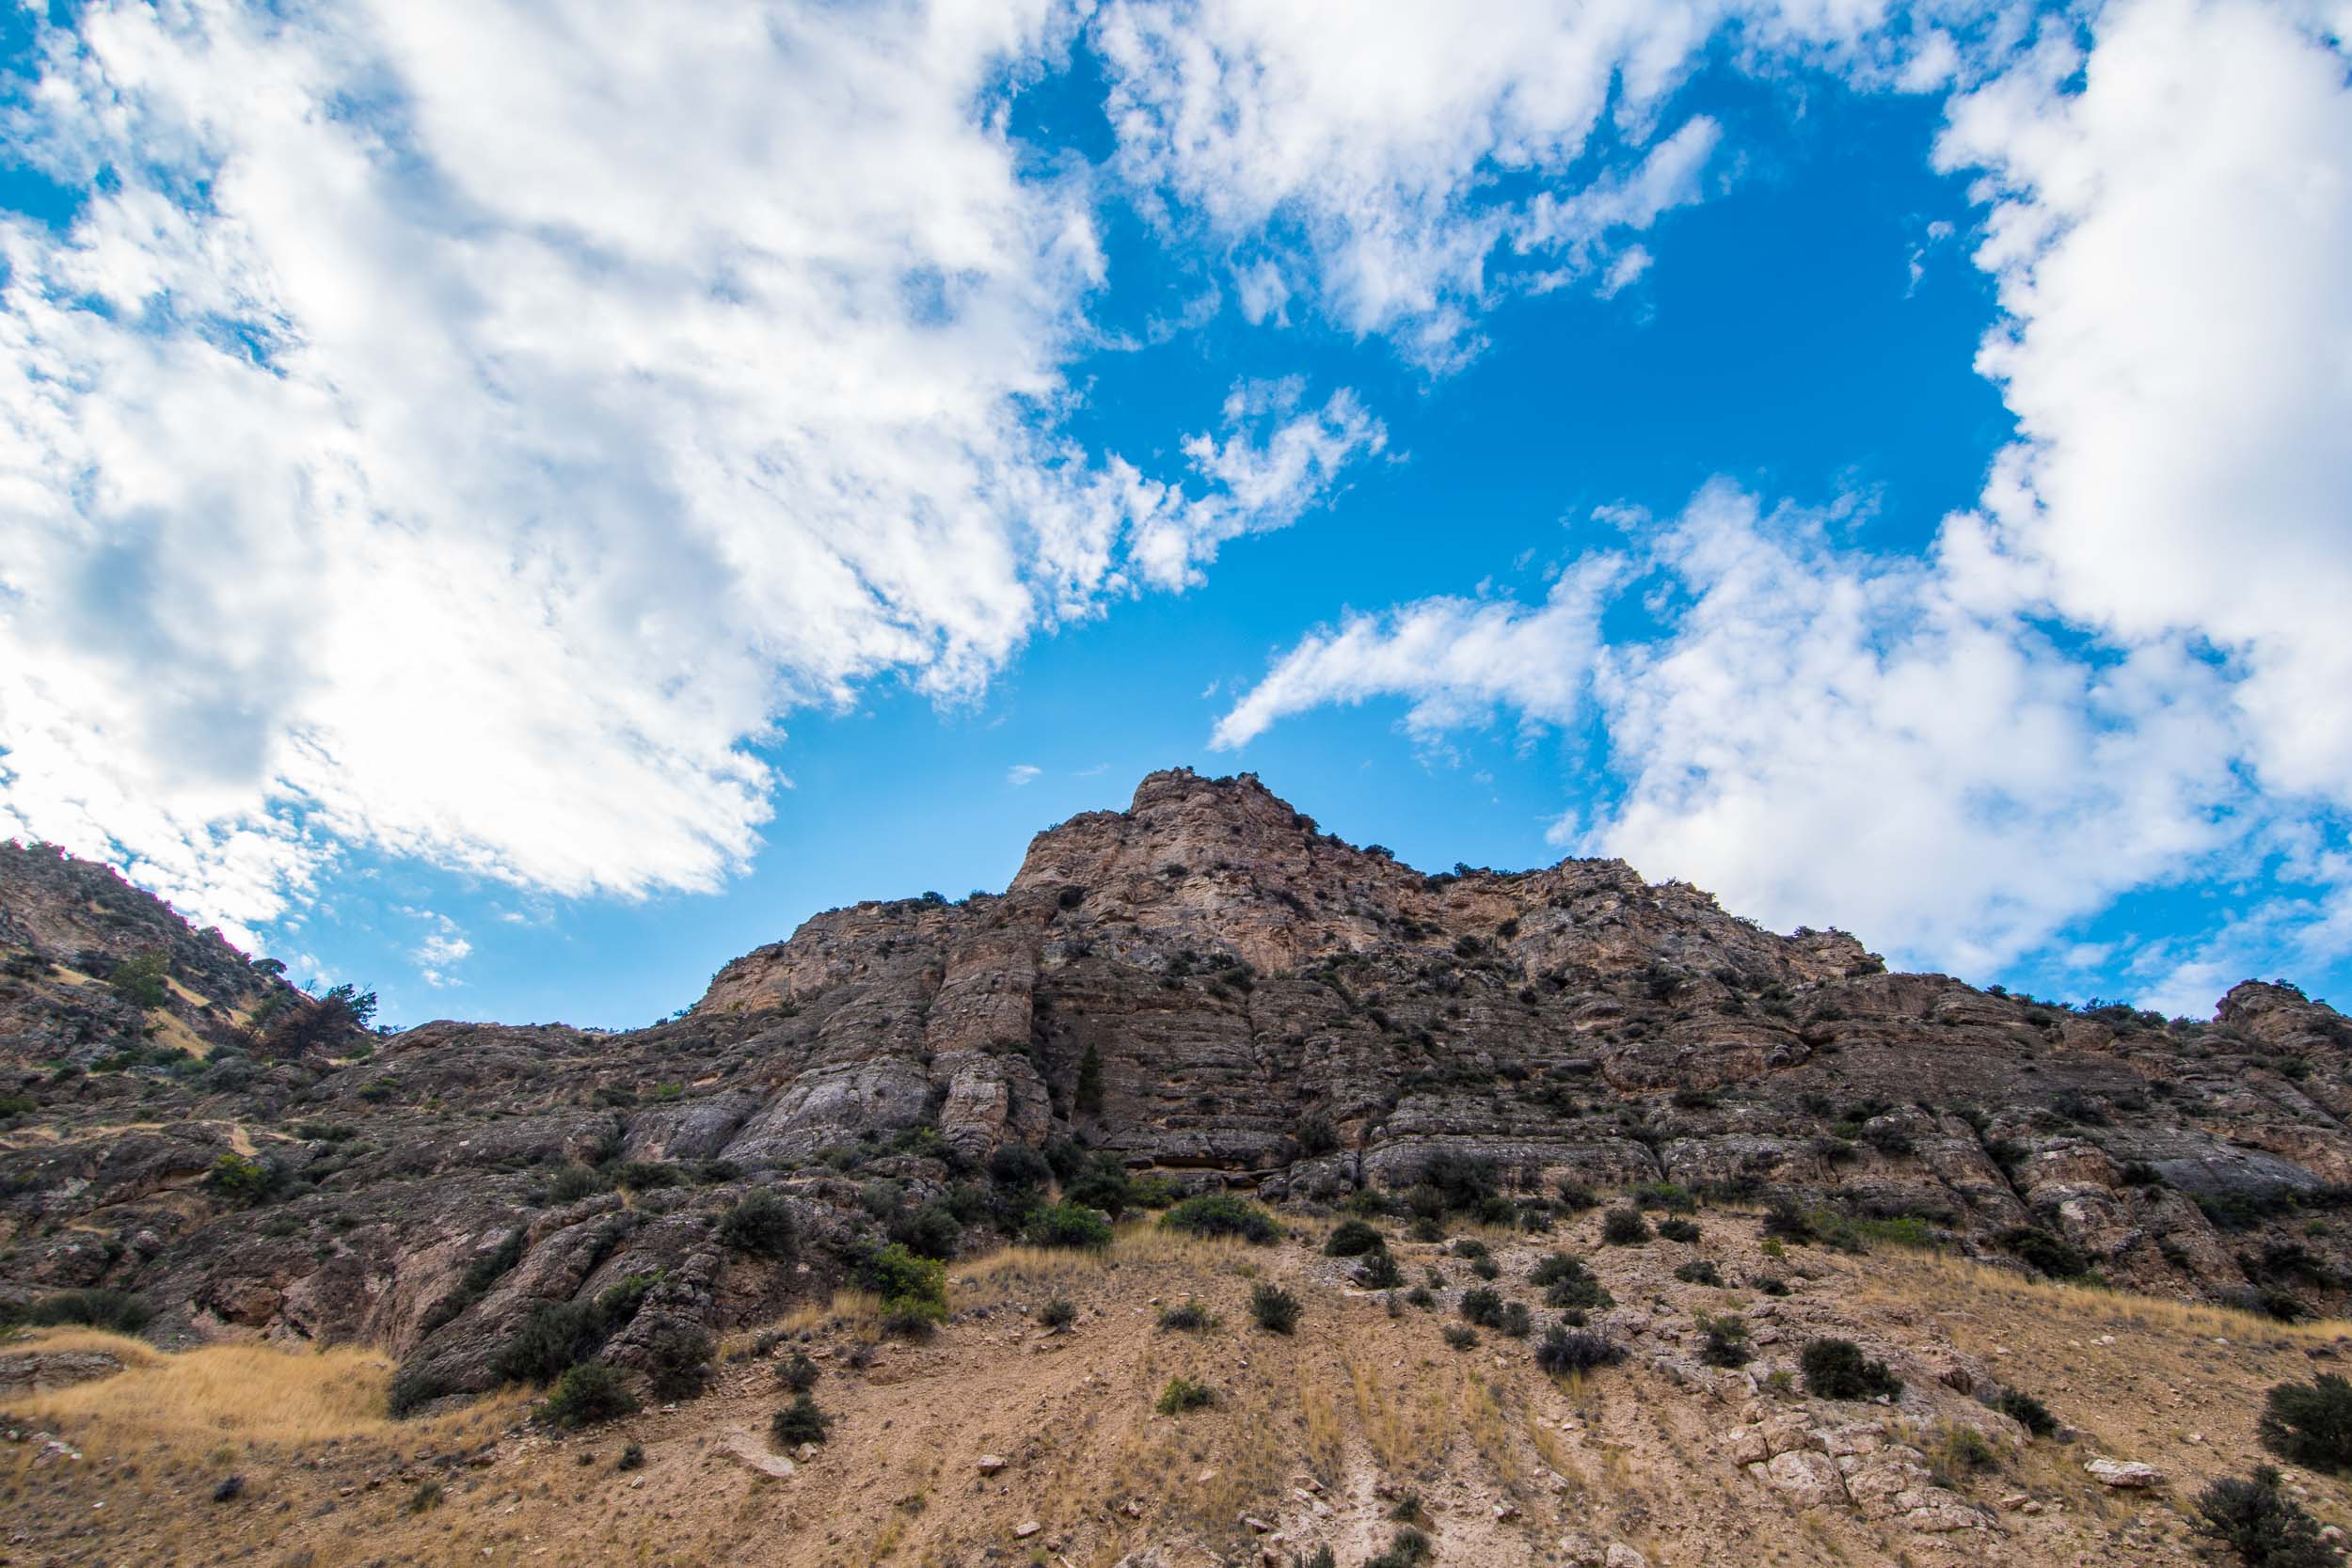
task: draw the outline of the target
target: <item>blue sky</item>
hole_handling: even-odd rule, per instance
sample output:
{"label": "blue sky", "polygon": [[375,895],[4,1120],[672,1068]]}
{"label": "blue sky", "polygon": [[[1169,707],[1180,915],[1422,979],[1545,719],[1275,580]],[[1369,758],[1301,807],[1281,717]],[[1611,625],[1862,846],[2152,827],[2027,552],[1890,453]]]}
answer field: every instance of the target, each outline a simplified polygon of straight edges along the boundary
{"label": "blue sky", "polygon": [[1032,8],[918,6],[682,9],[612,31],[566,6],[66,8],[11,30],[0,344],[0,829],[91,852],[319,977],[373,984],[385,1015],[638,1024],[692,1001],[721,962],[853,898],[1002,888],[1035,830],[1125,799],[1151,768],[1252,770],[1329,829],[1433,867],[1613,852],[1777,926],[1844,925],[1899,962],[2052,993],[2202,1010],[2235,978],[2280,974],[2340,993],[2351,946],[2347,584],[2352,95],[2325,8],[2248,3],[1809,9],[1499,7],[1483,17],[1041,1]]}

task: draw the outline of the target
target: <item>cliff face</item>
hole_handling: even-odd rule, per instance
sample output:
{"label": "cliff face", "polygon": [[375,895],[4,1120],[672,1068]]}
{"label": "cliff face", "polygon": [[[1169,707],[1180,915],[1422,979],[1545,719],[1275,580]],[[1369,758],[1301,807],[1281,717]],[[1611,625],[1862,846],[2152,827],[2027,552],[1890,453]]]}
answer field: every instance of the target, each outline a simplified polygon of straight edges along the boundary
{"label": "cliff face", "polygon": [[[2063,1009],[1884,966],[1842,932],[1768,933],[1684,884],[1650,885],[1619,862],[1431,877],[1328,836],[1249,777],[1217,781],[1179,770],[1147,777],[1127,812],[1087,814],[1040,834],[1004,895],[855,905],[726,965],[687,1018],[640,1032],[433,1023],[331,1055],[273,1061],[238,1051],[234,1014],[276,984],[183,928],[166,947],[173,978],[213,1006],[214,1060],[87,1071],[144,1027],[136,1008],[75,1034],[56,1024],[82,932],[56,883],[100,873],[35,850],[0,858],[0,1050],[25,1104],[0,1136],[0,1297],[100,1284],[139,1290],[183,1327],[389,1341],[430,1388],[481,1386],[495,1348],[536,1303],[589,1297],[631,1275],[655,1281],[610,1353],[625,1361],[665,1324],[741,1323],[837,1280],[855,1241],[944,1202],[976,1243],[989,1223],[981,1163],[1002,1145],[1069,1141],[1184,1185],[1242,1187],[1273,1201],[1335,1201],[1360,1185],[1406,1190],[1446,1156],[1486,1186],[1492,1213],[1534,1219],[1561,1188],[1673,1181],[1727,1202],[1787,1196],[1849,1219],[1900,1218],[1988,1255],[2058,1241],[2116,1283],[2168,1293],[2341,1306],[2352,1255],[2336,1206],[2352,1180],[2345,1020],[2283,984],[2237,986],[2208,1025]],[[783,1260],[723,1246],[713,1217],[762,1186],[788,1196],[801,1243]],[[246,1182],[223,1177],[225,1154],[265,1167]]]}

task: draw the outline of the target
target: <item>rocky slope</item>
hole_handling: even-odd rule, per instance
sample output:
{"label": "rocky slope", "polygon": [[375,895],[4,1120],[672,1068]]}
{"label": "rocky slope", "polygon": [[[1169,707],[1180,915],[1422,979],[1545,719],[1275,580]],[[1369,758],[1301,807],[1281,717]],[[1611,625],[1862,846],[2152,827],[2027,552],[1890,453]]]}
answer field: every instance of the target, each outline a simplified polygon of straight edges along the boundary
{"label": "rocky slope", "polygon": [[[1842,932],[1768,933],[1685,884],[1649,884],[1621,862],[1574,861],[1529,873],[1422,873],[1328,835],[1255,782],[1174,771],[1144,779],[1128,812],[1083,815],[1041,834],[1003,895],[857,904],[726,965],[687,1017],[632,1033],[437,1022],[382,1037],[327,1030],[289,1048],[268,1021],[312,1005],[103,871],[41,849],[0,849],[0,1305],[90,1287],[137,1291],[168,1334],[370,1341],[401,1356],[407,1401],[485,1388],[534,1307],[622,1295],[596,1354],[638,1368],[665,1332],[757,1323],[850,1276],[866,1242],[887,1234],[932,1254],[973,1248],[1045,1193],[1038,1169],[1001,1149],[1045,1148],[1065,1184],[1105,1164],[1181,1188],[1229,1187],[1311,1210],[1367,1186],[1429,1211],[1541,1227],[1595,1192],[1667,1181],[1720,1203],[1791,1200],[1834,1236],[1901,1235],[2047,1272],[2088,1270],[2143,1292],[2297,1310],[2340,1308],[2352,1267],[2347,1022],[2282,982],[2238,985],[2208,1022],[2064,1008],[1885,967]],[[790,1243],[749,1246],[719,1218],[756,1192],[783,1197]],[[151,1007],[106,976],[160,953],[164,992]]]}

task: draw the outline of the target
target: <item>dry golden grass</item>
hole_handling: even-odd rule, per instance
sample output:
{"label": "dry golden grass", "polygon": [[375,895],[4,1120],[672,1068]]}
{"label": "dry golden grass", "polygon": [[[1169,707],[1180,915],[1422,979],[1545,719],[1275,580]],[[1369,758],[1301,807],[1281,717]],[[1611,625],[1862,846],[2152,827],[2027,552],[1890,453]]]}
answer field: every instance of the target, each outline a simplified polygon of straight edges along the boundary
{"label": "dry golden grass", "polygon": [[10,1343],[32,1349],[104,1351],[123,1361],[126,1370],[115,1376],[18,1397],[13,1407],[24,1418],[67,1423],[94,1452],[136,1448],[197,1454],[230,1442],[297,1448],[354,1438],[391,1439],[397,1432],[413,1433],[425,1424],[485,1428],[511,1415],[524,1396],[491,1398],[437,1422],[395,1423],[386,1412],[391,1362],[373,1350],[343,1347],[300,1352],[249,1344],[216,1344],[177,1354],[167,1354],[135,1338],[87,1327],[37,1331]]}

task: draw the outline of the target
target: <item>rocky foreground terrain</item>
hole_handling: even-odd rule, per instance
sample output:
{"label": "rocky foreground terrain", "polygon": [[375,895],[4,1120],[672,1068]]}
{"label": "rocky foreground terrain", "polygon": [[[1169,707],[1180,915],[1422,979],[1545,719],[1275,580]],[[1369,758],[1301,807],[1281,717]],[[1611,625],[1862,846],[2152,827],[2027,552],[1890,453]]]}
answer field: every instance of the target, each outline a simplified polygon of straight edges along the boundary
{"label": "rocky foreground terrain", "polygon": [[[444,1548],[582,1561],[1038,1560],[1359,1561],[1388,1549],[1403,1491],[1424,1488],[1438,1561],[1545,1561],[1986,1560],[2187,1560],[2184,1519],[2127,1515],[2075,1463],[2094,1449],[2192,1447],[2201,1475],[2244,1460],[2263,1380],[2327,1357],[2352,1277],[2352,1024],[2283,981],[2239,984],[2207,1022],[2044,1003],[1886,967],[1845,933],[1773,934],[1614,861],[1428,874],[1334,838],[1256,783],[1174,770],[1144,779],[1128,812],[1086,814],[1040,834],[1004,895],[857,904],[726,965],[686,1015],[639,1032],[445,1022],[372,1033],[363,996],[308,997],[105,871],[39,846],[0,850],[0,1313],[141,1329],[166,1358],[84,1329],[52,1330],[0,1385],[132,1386],[247,1345],[343,1347],[341,1384],[373,1400],[300,1462],[278,1454],[278,1516],[237,1550],[301,1536],[306,1563],[432,1560]],[[645,1402],[644,1475],[586,1486],[521,1419],[539,1387],[598,1368],[613,1410]],[[22,1561],[119,1560],[79,1484],[21,1465]],[[761,1436],[781,1356],[817,1355],[860,1457]],[[1793,1351],[1841,1327],[1898,1379],[1873,1413],[1805,1402]],[[1629,1360],[1558,1381],[1529,1359],[1563,1308]],[[1172,1233],[1150,1216],[1204,1193],[1248,1201],[1195,1213],[1248,1214],[1261,1243]],[[1296,1334],[1247,1337],[1243,1285],[1280,1280],[1307,1304]],[[2060,1425],[2040,1438],[1993,1406],[2029,1356]],[[421,1494],[385,1514],[398,1548],[291,1522]],[[1136,1402],[1180,1370],[1223,1395],[1191,1416]],[[1219,1295],[1222,1338],[1156,1326],[1168,1301]],[[1532,1273],[1553,1251],[1585,1261],[1597,1288],[1584,1296]],[[545,1515],[535,1531],[486,1523],[488,1465],[517,1509]],[[1376,1246],[1323,1251],[1343,1214],[1370,1225]],[[1654,1229],[1614,1247],[1601,1239],[1637,1211]],[[2090,1445],[2063,1463],[2028,1454],[2072,1435]],[[1077,1321],[1041,1329],[1050,1290]]]}

